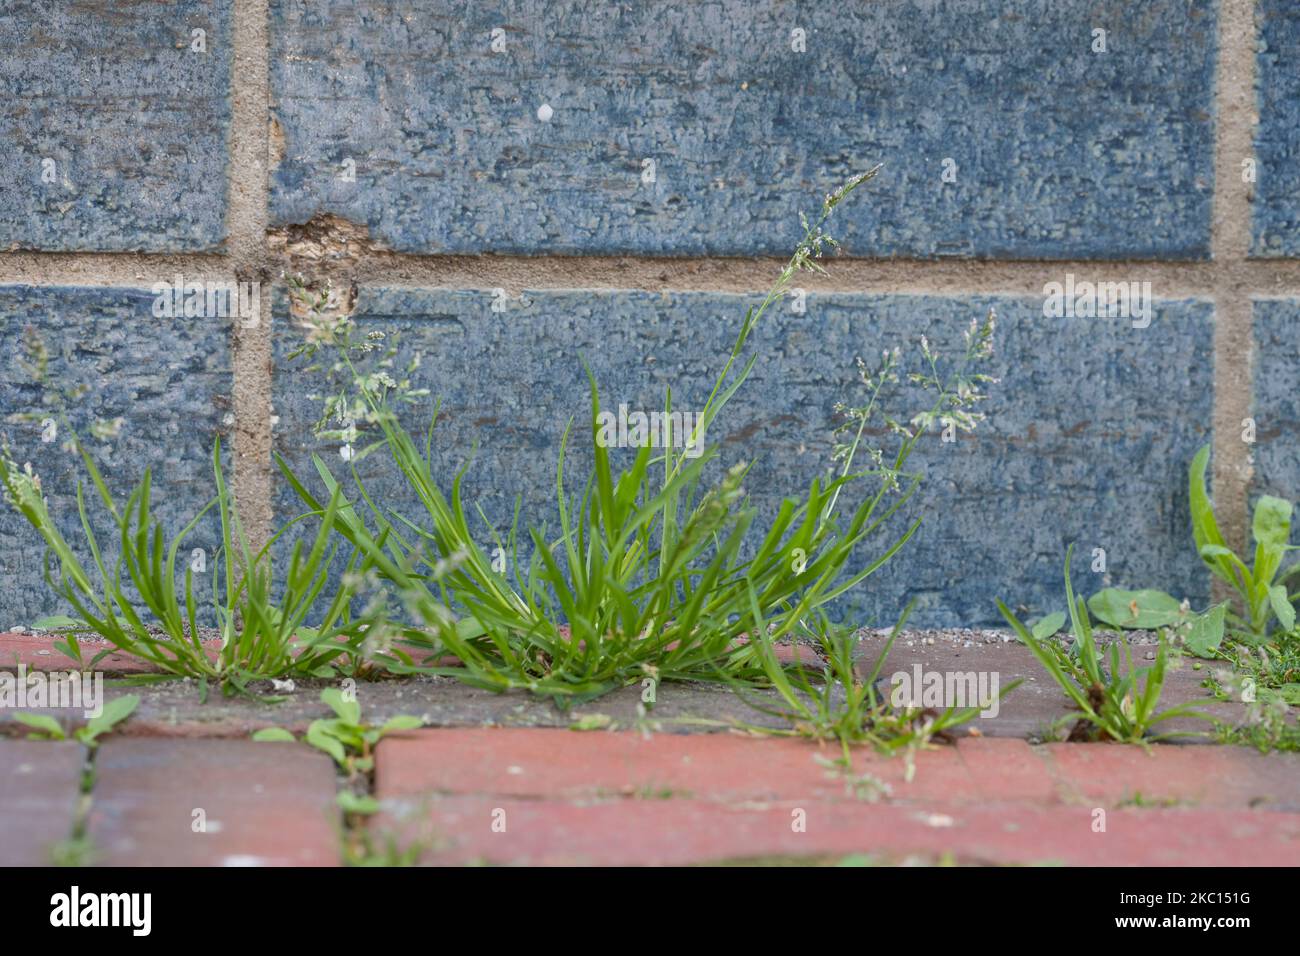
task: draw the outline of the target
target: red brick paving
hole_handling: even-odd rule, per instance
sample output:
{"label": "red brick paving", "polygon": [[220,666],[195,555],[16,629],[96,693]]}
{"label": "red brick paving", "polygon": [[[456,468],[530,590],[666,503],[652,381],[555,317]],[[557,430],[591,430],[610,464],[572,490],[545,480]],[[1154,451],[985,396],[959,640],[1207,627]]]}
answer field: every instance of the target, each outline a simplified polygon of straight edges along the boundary
{"label": "red brick paving", "polygon": [[[702,796],[717,800],[836,799],[846,790],[842,779],[828,777],[828,769],[814,760],[814,754],[829,760],[839,755],[838,747],[820,747],[805,740],[756,738],[730,734],[682,735],[592,732],[545,729],[480,728],[445,733],[415,732],[383,741],[376,768],[376,787],[383,796],[430,792],[499,794],[505,796],[590,797],[668,792],[681,796]],[[904,762],[866,757],[870,772],[891,786],[915,795],[939,795],[961,785],[965,777],[960,763],[947,760],[942,752],[932,751],[918,755],[918,771],[910,784],[904,782]]]}
{"label": "red brick paving", "polygon": [[[1082,865],[1300,865],[1300,813],[1282,812],[1300,785],[1300,759],[1283,753],[1264,757],[1242,748],[1154,748],[1151,752],[1114,745],[1030,746],[1022,741],[975,739],[918,755],[914,780],[904,780],[904,761],[858,752],[854,773],[870,773],[890,786],[890,795],[874,804],[858,798],[813,759],[819,748],[804,741],[751,739],[733,735],[679,736],[545,730],[423,730],[382,741],[377,754],[376,791],[390,813],[380,824],[403,834],[429,823],[440,844],[428,862],[520,864],[676,864],[775,856],[952,854],[960,861],[1014,864],[1053,862]],[[1175,807],[1133,806],[1137,790],[1148,802],[1170,797],[1182,801]],[[791,825],[795,810],[806,813],[806,832],[796,832]],[[1105,832],[1093,831],[1097,809],[1105,810]],[[504,812],[505,833],[492,829],[498,811]],[[1195,773],[1198,765],[1215,776],[1207,781]]]}
{"label": "red brick paving", "polygon": [[52,862],[51,852],[54,846],[72,835],[76,816],[84,758],[83,748],[75,743],[0,739],[0,866],[49,866]]}
{"label": "red brick paving", "polygon": [[1300,754],[1288,753],[1264,754],[1246,748],[1212,747],[1157,747],[1155,760],[1139,748],[1099,744],[1049,744],[1045,749],[1051,757],[1063,786],[1083,799],[1113,803],[1138,799],[1146,801],[1174,801],[1205,807],[1252,807],[1300,813]]}
{"label": "red brick paving", "polygon": [[[1300,754],[1258,754],[1245,748],[1061,744],[1033,747],[1016,738],[973,737],[918,755],[910,782],[904,761],[856,751],[854,774],[867,774],[887,787],[879,802],[868,802],[813,758],[834,758],[839,748],[790,739],[757,738],[725,733],[676,735],[471,727],[420,731],[388,739],[379,746],[375,789],[388,809],[375,828],[437,836],[425,862],[440,864],[675,864],[772,857],[822,858],[864,853],[888,858],[953,856],[961,862],[1179,865],[1300,864]],[[164,733],[224,734],[230,726],[182,720],[175,727],[157,717],[129,722],[98,753],[89,834],[99,863],[135,865],[335,865],[339,860],[337,775],[330,759],[303,746],[211,739],[164,739]],[[80,745],[0,740],[0,865],[48,864],[51,847],[73,833],[83,757]],[[0,668],[18,660],[40,669],[67,669],[75,664],[52,650],[49,635],[0,635]],[[149,666],[112,654],[96,667],[115,674],[147,671]],[[195,809],[205,811],[207,832],[194,832]],[[1105,832],[1094,830],[1097,809],[1105,809]],[[790,826],[796,815],[807,821],[802,832]],[[104,645],[86,644],[87,660]]]}
{"label": "red brick paving", "polygon": [[[107,642],[82,638],[80,643],[83,659],[81,664],[52,647],[63,638],[47,634],[25,634],[3,633],[0,637],[0,668],[10,669],[20,662],[33,670],[63,670],[87,668],[97,655],[106,650],[112,651],[94,665],[94,670],[116,675],[156,673],[160,670],[149,662],[113,650]],[[206,641],[205,646],[210,656],[214,657],[220,650],[220,641]]]}
{"label": "red brick paving", "polygon": [[[895,860],[918,855],[931,861],[949,855],[962,863],[1173,866],[1294,865],[1300,860],[1300,816],[1256,811],[1229,813],[1200,810],[1112,810],[1107,813],[1105,833],[1094,832],[1089,808],[1016,804],[914,806],[836,802],[800,804],[789,801],[731,804],[707,800],[633,800],[571,801],[459,796],[433,801],[427,812],[444,844],[427,862],[452,865],[474,863],[509,865],[673,865],[779,857],[823,858],[865,853]],[[806,832],[794,832],[794,814],[805,811]],[[504,832],[494,832],[493,821],[504,821]]]}
{"label": "red brick paving", "polygon": [[[122,739],[109,739],[98,752],[89,831],[98,862],[109,865],[157,866],[335,865],[339,862],[338,813],[335,807],[336,783],[333,761],[319,752],[297,744],[223,740]],[[207,832],[195,832],[195,809],[204,810]]]}
{"label": "red brick paving", "polygon": [[[435,837],[425,863],[665,865],[769,858],[822,858],[864,853],[886,859],[951,857],[969,863],[1104,865],[1295,865],[1300,863],[1300,813],[1291,811],[1300,782],[1300,761],[1292,755],[1261,755],[1239,748],[1128,748],[1111,745],[1030,746],[1020,741],[973,739],[918,755],[914,780],[905,780],[905,761],[856,752],[855,773],[870,773],[891,788],[877,803],[858,798],[813,758],[835,752],[804,741],[747,738],[737,735],[669,735],[498,728],[418,731],[382,741],[377,753],[376,790],[388,811],[377,829]],[[336,775],[329,758],[300,745],[242,741],[109,738],[99,750],[89,829],[96,862],[123,865],[331,865],[338,862]],[[0,814],[7,840],[0,842],[0,862],[10,866],[47,864],[51,845],[71,834],[81,766],[79,745],[0,740]],[[205,811],[207,832],[194,831],[195,809]],[[1094,829],[1099,808],[1105,811],[1105,832]]]}

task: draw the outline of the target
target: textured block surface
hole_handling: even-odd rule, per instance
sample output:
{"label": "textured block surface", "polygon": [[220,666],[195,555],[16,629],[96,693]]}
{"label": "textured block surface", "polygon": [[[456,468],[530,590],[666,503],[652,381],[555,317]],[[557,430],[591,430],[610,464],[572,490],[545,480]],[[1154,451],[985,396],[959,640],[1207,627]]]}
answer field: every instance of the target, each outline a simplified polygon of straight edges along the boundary
{"label": "textured block surface", "polygon": [[1257,176],[1254,195],[1252,255],[1272,257],[1295,257],[1300,254],[1300,67],[1300,7],[1290,0],[1257,0],[1256,19],[1259,30],[1256,82],[1259,116],[1255,145]]}
{"label": "textured block surface", "polygon": [[[230,413],[231,365],[228,321],[202,318],[162,319],[152,316],[153,293],[136,289],[0,286],[0,348],[8,358],[0,367],[0,428],[18,465],[29,462],[40,477],[50,512],[74,549],[84,544],[75,495],[77,480],[86,482],[86,503],[102,546],[112,555],[115,533],[79,460],[62,446],[69,434],[60,420],[60,408],[94,454],[105,480],[122,502],[150,465],[153,470],[153,509],[169,536],[178,533],[212,495],[211,444]],[[43,541],[26,520],[7,504],[0,511],[0,610],[5,616],[4,625],[29,624],[36,615],[68,612],[43,582]],[[211,523],[196,528],[187,549],[204,548],[209,572],[219,539]],[[38,341],[49,354],[44,387],[31,372]],[[94,423],[122,421],[117,436],[98,441],[91,432]],[[210,577],[200,574],[195,593],[210,595]]]}
{"label": "textured block surface", "polygon": [[0,830],[5,836],[0,842],[0,866],[51,866],[54,861],[52,853],[57,844],[73,837],[76,809],[79,798],[84,751],[77,743],[0,739]]}
{"label": "textured block surface", "polygon": [[[174,0],[168,3],[122,2],[51,3],[47,0],[6,0],[0,11],[0,138],[6,149],[0,169],[0,249],[189,251],[211,249],[223,241],[231,77],[230,0]],[[202,30],[203,53],[192,49],[199,41],[193,31]]]}
{"label": "textured block surface", "polygon": [[167,740],[145,739],[112,739],[103,746],[96,761],[96,783],[88,830],[100,863],[111,866],[332,866],[338,863],[339,850],[334,767],[328,756],[304,746],[243,740]]}
{"label": "textured block surface", "polygon": [[1255,490],[1295,501],[1300,500],[1300,352],[1300,300],[1261,300],[1253,302],[1255,346],[1254,392],[1252,414],[1256,422],[1256,446],[1254,450],[1254,468]]}
{"label": "textured block surface", "polygon": [[[910,598],[918,601],[914,624],[998,623],[995,596],[1039,614],[1063,605],[1062,565],[1067,544],[1076,544],[1075,571],[1086,594],[1105,583],[1159,587],[1202,601],[1207,585],[1191,546],[1184,485],[1186,464],[1210,434],[1212,309],[1201,301],[1157,302],[1149,329],[1135,329],[1124,319],[1045,319],[1041,300],[845,295],[809,295],[806,315],[792,314],[789,302],[767,315],[752,339],[761,356],[750,379],[707,434],[727,465],[754,459],[746,487],[766,519],[785,495],[798,495],[829,467],[836,402],[864,403],[853,360],[901,343],[916,369],[921,334],[951,357],[970,321],[996,306],[999,319],[989,423],[948,445],[932,432],[909,464],[929,476],[905,512],[924,521],[905,549],[855,593],[845,610],[860,624],[890,624]],[[523,499],[522,521],[555,526],[555,469],[561,434],[572,417],[577,423],[567,466],[570,493],[580,493],[589,467],[588,394],[580,360],[586,358],[601,384],[606,408],[661,409],[664,387],[671,385],[675,409],[698,410],[730,350],[737,321],[754,298],[726,294],[568,291],[528,292],[497,313],[490,292],[362,289],[355,314],[362,332],[384,332],[399,341],[398,371],[416,351],[424,357],[412,380],[444,401],[433,447],[444,488],[478,446],[464,485],[469,514],[479,502],[499,532],[508,526],[517,494]],[[322,379],[299,372],[285,357],[301,336],[281,321],[276,375],[277,447],[304,473],[313,449],[344,472],[338,444],[315,441],[309,426],[321,416]],[[358,463],[373,495],[412,516],[421,513],[381,453]],[[302,510],[283,482],[276,501],[281,520]],[[432,406],[428,400],[407,414],[409,426],[423,430]],[[898,396],[892,410],[903,415],[919,410],[914,397]],[[1107,574],[1091,574],[1094,547],[1105,549]],[[615,466],[630,464],[632,451],[615,450]],[[879,537],[863,564],[888,544]]]}
{"label": "textured block surface", "polygon": [[1215,7],[1211,0],[1149,0],[1138,10],[1117,0],[1039,0],[799,5],[771,0],[594,4],[565,0],[519,0],[493,5],[372,0],[272,0],[272,88],[284,149],[273,175],[272,216],[279,223],[300,223],[327,212],[369,227],[373,239],[396,250],[423,252],[718,254],[784,254],[798,237],[798,215],[851,175],[880,161],[888,164],[869,197],[846,208],[835,232],[855,255],[1206,258],[1210,234]]}

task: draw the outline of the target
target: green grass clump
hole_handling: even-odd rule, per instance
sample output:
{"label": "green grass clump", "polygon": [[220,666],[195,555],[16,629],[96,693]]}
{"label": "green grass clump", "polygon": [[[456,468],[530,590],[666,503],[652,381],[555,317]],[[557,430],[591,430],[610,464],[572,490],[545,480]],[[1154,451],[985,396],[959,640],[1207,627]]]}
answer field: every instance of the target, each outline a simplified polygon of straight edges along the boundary
{"label": "green grass clump", "polygon": [[[868,672],[863,673],[853,652],[856,641],[852,629],[835,625],[822,614],[794,631],[795,645],[812,646],[824,665],[817,671],[797,662],[787,666],[778,659],[775,642],[785,635],[784,629],[767,627],[756,604],[753,608],[755,642],[768,680],[780,703],[770,704],[737,688],[754,708],[789,722],[790,730],[750,727],[756,732],[838,742],[842,754],[833,764],[846,772],[852,767],[852,747],[867,745],[884,754],[906,753],[911,771],[911,756],[935,740],[949,737],[952,731],[975,718],[990,701],[967,707],[951,706],[942,710],[905,705],[895,706],[876,686],[889,652],[906,621],[910,608],[901,616]],[[1017,680],[999,691],[999,700],[1021,683]]]}
{"label": "green grass clump", "polygon": [[[400,424],[394,411],[402,389],[387,373],[362,373],[353,362],[347,322],[336,322],[318,339],[335,345],[351,391],[333,404],[378,427],[381,448],[422,506],[422,514],[404,515],[371,498],[353,463],[356,499],[342,498],[329,522],[398,591],[420,626],[406,630],[387,662],[395,669],[445,674],[494,691],[521,687],[572,703],[636,682],[685,679],[767,681],[770,676],[757,645],[741,642],[752,626],[754,608],[767,624],[785,633],[875,572],[909,540],[918,523],[888,535],[884,525],[908,501],[919,479],[902,468],[920,436],[934,423],[968,430],[981,417],[969,411],[986,376],[971,374],[954,383],[916,374],[911,381],[939,393],[933,405],[908,427],[889,422],[904,439],[892,461],[874,453],[870,469],[853,470],[878,389],[897,378],[890,352],[874,385],[871,404],[849,411],[858,431],[837,449],[840,473],[813,481],[803,493],[785,500],[771,524],[761,529],[743,486],[749,466],[738,463],[710,482],[705,470],[720,457],[717,446],[701,448],[706,432],[749,377],[759,354],[744,355],[752,333],[768,308],[790,291],[792,279],[802,271],[823,272],[818,260],[836,241],[822,230],[837,203],[875,174],[873,169],[828,197],[763,302],[746,312],[730,352],[687,441],[639,447],[630,465],[618,470],[602,440],[600,391],[591,373],[588,430],[594,470],[574,484],[565,464],[573,423],[563,436],[554,480],[560,527],[553,537],[534,527],[525,532],[532,554],[522,570],[518,516],[504,540],[483,518],[487,537],[513,558],[513,574],[496,568],[474,531],[461,492],[462,472],[447,487],[437,479],[431,450],[436,409],[422,443]],[[281,458],[278,465],[307,508],[323,515],[322,502]],[[878,479],[878,487],[841,515],[838,502],[868,478]],[[968,334],[968,353],[987,353],[992,319]],[[318,455],[313,468],[331,496],[341,496],[339,480]],[[872,557],[849,569],[856,549],[877,537]],[[449,652],[463,666],[442,668],[436,658]],[[665,416],[675,411],[670,390],[662,402]]]}
{"label": "green grass clump", "polygon": [[[220,441],[214,443],[212,463],[216,494],[210,502],[169,541],[152,509],[152,483],[149,469],[124,503],[114,498],[87,449],[74,437],[70,443],[81,459],[112,534],[101,540],[83,484],[78,482],[76,498],[87,565],[51,517],[38,475],[17,465],[7,450],[0,456],[0,485],[9,504],[29,521],[46,543],[45,579],[75,612],[59,648],[84,664],[78,631],[99,634],[115,648],[151,663],[166,674],[214,682],[227,691],[244,688],[251,680],[292,676],[327,677],[359,667],[359,649],[369,621],[351,616],[352,587],[346,583],[331,594],[318,627],[306,627],[308,614],[321,608],[332,560],[338,548],[326,519],[308,548],[295,544],[282,580],[273,573],[270,545],[252,552],[222,471]],[[213,658],[203,640],[195,573],[183,543],[214,507],[220,518],[222,547],[212,561],[210,602],[221,647]],[[327,520],[339,506],[337,498],[323,509]],[[88,661],[90,667],[111,651],[107,649]],[[364,568],[354,557],[348,570]],[[178,577],[178,557],[185,571]]]}
{"label": "green grass clump", "polygon": [[1134,667],[1128,641],[1121,640],[1111,643],[1108,654],[1098,648],[1085,601],[1074,594],[1070,577],[1070,548],[1067,552],[1065,567],[1065,587],[1074,646],[1067,648],[1053,639],[1036,637],[999,599],[998,606],[1005,619],[1078,710],[1080,716],[1063,718],[1053,729],[1074,721],[1069,737],[1071,741],[1109,740],[1124,743],[1144,744],[1179,734],[1152,734],[1152,730],[1165,721],[1180,717],[1206,717],[1187,703],[1161,710],[1157,709],[1169,666],[1170,647],[1161,635],[1152,667]]}

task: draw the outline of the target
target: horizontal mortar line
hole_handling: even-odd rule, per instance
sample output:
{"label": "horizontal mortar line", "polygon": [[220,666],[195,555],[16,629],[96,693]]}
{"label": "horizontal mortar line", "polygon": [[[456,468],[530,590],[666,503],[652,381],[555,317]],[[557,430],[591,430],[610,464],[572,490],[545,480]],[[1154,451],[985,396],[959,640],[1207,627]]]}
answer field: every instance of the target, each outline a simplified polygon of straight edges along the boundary
{"label": "horizontal mortar line", "polygon": [[123,253],[20,252],[0,254],[0,284],[20,284],[38,286],[76,285],[146,287],[157,281],[169,280],[177,274],[198,280],[218,280],[232,278],[236,267],[234,260],[222,254],[206,253],[177,254]]}
{"label": "horizontal mortar line", "polygon": [[[1150,281],[1156,298],[1211,297],[1229,288],[1252,286],[1261,294],[1285,296],[1300,295],[1300,260],[1227,260],[1216,262],[1173,263],[1165,261],[1056,261],[990,260],[966,261],[844,258],[825,259],[826,276],[803,273],[792,284],[818,291],[956,295],[969,294],[1041,295],[1045,284],[1073,274],[1077,281],[1106,282]],[[743,259],[727,258],[675,259],[624,257],[409,256],[372,252],[351,261],[339,271],[361,284],[402,288],[503,288],[514,295],[525,289],[637,289],[752,293],[768,290],[787,260],[774,258]]]}
{"label": "horizontal mortar line", "polygon": [[[793,284],[815,291],[955,295],[1041,295],[1044,285],[1073,274],[1078,282],[1151,282],[1155,298],[1213,297],[1229,293],[1279,297],[1300,297],[1300,260],[1246,259],[1194,262],[1143,260],[927,260],[842,258],[824,259],[828,275],[801,274]],[[513,295],[525,289],[631,289],[757,293],[768,289],[787,261],[775,258],[656,258],[621,256],[423,256],[372,251],[339,260],[297,259],[267,256],[263,275],[278,276],[282,269],[345,277],[366,285],[402,288],[503,288]],[[61,253],[0,253],[0,283],[39,286],[83,285],[117,287],[146,287],[179,274],[187,279],[225,281],[234,275],[235,261],[219,254]]]}

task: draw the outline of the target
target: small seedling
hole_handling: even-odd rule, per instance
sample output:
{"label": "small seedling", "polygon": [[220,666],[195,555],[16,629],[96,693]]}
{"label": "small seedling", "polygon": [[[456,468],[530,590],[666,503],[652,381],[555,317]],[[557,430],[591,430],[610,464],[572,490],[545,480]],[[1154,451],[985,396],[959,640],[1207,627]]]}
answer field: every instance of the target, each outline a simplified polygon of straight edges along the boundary
{"label": "small seedling", "polygon": [[1279,699],[1255,701],[1246,705],[1247,713],[1246,718],[1241,724],[1235,725],[1220,721],[1215,722],[1215,738],[1218,743],[1253,746],[1263,753],[1275,751],[1284,752],[1300,752],[1300,726],[1289,719],[1290,708],[1286,701]]}
{"label": "small seedling", "polygon": [[[349,699],[338,688],[327,688],[321,692],[321,700],[335,712],[335,718],[314,720],[308,727],[304,742],[330,755],[349,776],[370,773],[373,769],[373,749],[381,738],[393,732],[415,729],[424,725],[421,718],[408,715],[394,716],[379,727],[361,722],[361,707],[355,699]],[[253,733],[253,740],[265,742],[292,742],[296,739],[291,732],[282,728],[266,728]]]}
{"label": "small seedling", "polygon": [[54,843],[50,848],[50,864],[55,867],[84,868],[93,865],[96,857],[95,847],[89,836],[79,835]]}
{"label": "small seedling", "polygon": [[[1069,721],[1076,720],[1068,738],[1072,741],[1103,740],[1143,744],[1178,734],[1151,735],[1151,729],[1164,722],[1179,717],[1208,718],[1188,704],[1177,705],[1162,711],[1157,710],[1166,675],[1170,651],[1166,639],[1160,636],[1153,667],[1134,668],[1128,642],[1121,640],[1111,644],[1108,658],[1097,646],[1085,601],[1075,597],[1070,578],[1071,548],[1067,550],[1065,565],[1065,587],[1075,645],[1068,650],[1055,640],[1037,638],[1000,599],[997,606],[1008,623],[1074,704],[1081,716],[1064,718],[1053,726],[1053,732]],[[1120,643],[1124,649],[1121,663]]]}
{"label": "small seedling", "polygon": [[[99,737],[113,730],[115,726],[129,717],[139,705],[139,698],[134,695],[126,695],[106,702],[100,715],[91,719],[84,725],[73,730],[70,737],[91,749],[97,746]],[[64,741],[70,738],[61,723],[49,715],[18,712],[13,715],[20,723],[32,728],[34,732],[28,734],[28,739]]]}
{"label": "small seedling", "polygon": [[354,826],[345,831],[342,854],[344,863],[349,866],[373,868],[380,867],[410,867],[418,865],[425,856],[438,848],[441,842],[428,827],[421,827],[415,836],[400,840],[394,833],[375,833],[367,826]]}
{"label": "small seedling", "polygon": [[[733,687],[753,708],[789,722],[789,729],[746,725],[750,732],[839,742],[842,756],[831,762],[848,774],[852,767],[852,747],[868,744],[882,754],[904,753],[908,760],[907,779],[914,773],[913,755],[937,739],[950,739],[951,731],[975,718],[984,706],[950,707],[942,711],[906,705],[894,707],[885,692],[877,690],[877,682],[888,654],[910,611],[910,607],[902,615],[868,673],[862,674],[852,652],[856,643],[851,629],[835,625],[819,614],[796,632],[796,643],[812,643],[825,665],[818,673],[799,663],[784,665],[777,657],[775,642],[785,635],[782,629],[770,629],[755,601],[752,611],[754,641],[762,666],[781,702],[775,706],[749,695],[741,684]],[[1000,690],[999,700],[1019,685],[1017,681]]]}

